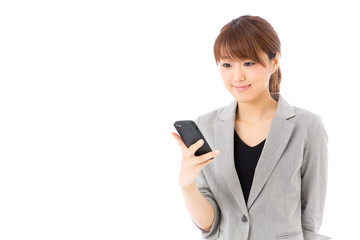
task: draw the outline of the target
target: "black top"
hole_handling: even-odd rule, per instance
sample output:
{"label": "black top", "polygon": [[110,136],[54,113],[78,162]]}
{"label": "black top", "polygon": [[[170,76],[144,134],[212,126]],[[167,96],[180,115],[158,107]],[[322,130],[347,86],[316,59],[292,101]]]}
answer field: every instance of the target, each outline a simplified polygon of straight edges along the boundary
{"label": "black top", "polygon": [[255,146],[251,147],[244,143],[238,135],[236,131],[234,131],[234,156],[235,166],[237,173],[242,189],[245,200],[247,204],[247,202],[249,195],[256,167],[264,145],[266,140],[265,138],[262,142]]}

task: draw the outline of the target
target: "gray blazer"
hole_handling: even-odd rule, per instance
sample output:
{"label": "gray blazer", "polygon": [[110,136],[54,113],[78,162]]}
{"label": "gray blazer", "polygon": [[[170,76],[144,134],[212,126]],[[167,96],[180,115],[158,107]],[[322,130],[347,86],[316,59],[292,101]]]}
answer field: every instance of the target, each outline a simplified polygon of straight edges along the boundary
{"label": "gray blazer", "polygon": [[256,168],[250,194],[246,205],[235,167],[233,153],[234,125],[237,106],[236,100],[227,106],[215,110],[200,116],[194,120],[213,150],[220,149],[220,154],[211,163],[201,170],[196,180],[197,185],[200,191],[213,207],[215,214],[214,221],[209,233],[201,229],[202,239],[243,240],[269,240],[273,239],[290,240],[323,240],[331,238],[318,234],[322,221],[327,187],[328,155],[328,137],[320,116],[307,110],[292,106],[278,93],[273,93],[273,98],[278,101],[277,109],[272,121],[261,155]]}

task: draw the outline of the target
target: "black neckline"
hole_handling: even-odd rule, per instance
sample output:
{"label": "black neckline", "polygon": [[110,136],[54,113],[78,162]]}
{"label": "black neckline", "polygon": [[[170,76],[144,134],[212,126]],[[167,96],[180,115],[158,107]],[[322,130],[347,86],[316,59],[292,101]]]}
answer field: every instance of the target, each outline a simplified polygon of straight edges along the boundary
{"label": "black neckline", "polygon": [[265,143],[266,139],[266,138],[261,142],[254,146],[250,146],[245,143],[240,137],[237,133],[236,130],[234,130],[235,134],[242,144],[246,147],[250,149],[254,149],[261,146]]}

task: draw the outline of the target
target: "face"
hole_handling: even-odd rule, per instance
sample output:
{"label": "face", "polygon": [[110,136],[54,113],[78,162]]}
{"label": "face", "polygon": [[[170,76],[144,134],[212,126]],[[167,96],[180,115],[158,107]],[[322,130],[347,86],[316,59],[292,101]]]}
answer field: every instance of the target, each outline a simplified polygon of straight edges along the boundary
{"label": "face", "polygon": [[265,59],[266,65],[265,67],[258,63],[250,59],[240,60],[234,61],[228,58],[221,58],[219,64],[219,68],[220,74],[226,88],[238,102],[250,102],[256,99],[264,94],[269,94],[269,81],[271,74],[275,72],[278,66],[279,53],[277,53],[276,57],[270,61],[266,53],[263,52],[261,56]]}

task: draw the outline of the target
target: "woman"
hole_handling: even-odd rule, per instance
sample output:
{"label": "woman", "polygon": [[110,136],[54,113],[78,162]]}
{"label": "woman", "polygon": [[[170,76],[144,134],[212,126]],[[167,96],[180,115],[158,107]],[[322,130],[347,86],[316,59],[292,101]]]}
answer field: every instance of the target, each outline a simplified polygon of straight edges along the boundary
{"label": "woman", "polygon": [[279,65],[280,41],[273,27],[265,20],[257,16],[245,15],[231,21],[223,27],[214,44],[214,53],[221,77],[226,88],[234,98],[233,103],[200,116],[195,121],[207,141],[214,151],[197,157],[193,154],[202,144],[201,140],[187,148],[178,134],[172,133],[182,151],[182,162],[179,177],[179,182],[187,209],[193,221],[201,230],[203,239],[252,240],[284,239],[291,240],[300,240],[331,239],[318,233],[322,221],[327,187],[327,149],[328,137],[320,116],[305,109],[292,106],[279,94],[281,77]]}

